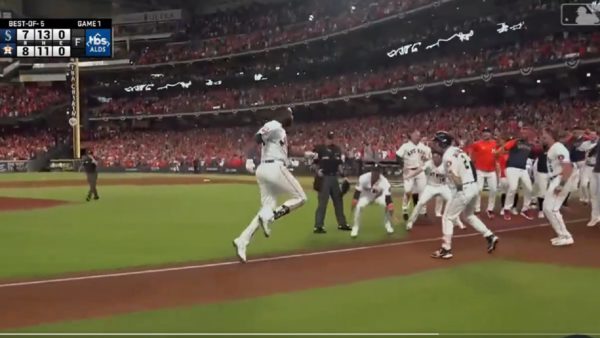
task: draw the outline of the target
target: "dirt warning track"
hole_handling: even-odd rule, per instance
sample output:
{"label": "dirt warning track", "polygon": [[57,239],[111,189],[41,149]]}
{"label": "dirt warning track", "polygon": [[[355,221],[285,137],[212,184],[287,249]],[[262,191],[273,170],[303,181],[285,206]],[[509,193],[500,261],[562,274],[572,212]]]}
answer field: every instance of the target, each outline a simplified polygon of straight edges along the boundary
{"label": "dirt warning track", "polygon": [[574,207],[567,215],[577,243],[573,247],[553,248],[548,241],[554,234],[544,220],[526,223],[522,219],[507,223],[495,220],[491,226],[501,238],[499,249],[492,255],[485,253],[485,239],[471,231],[458,232],[455,244],[455,259],[448,261],[433,260],[428,255],[439,246],[440,225],[417,224],[406,240],[363,247],[350,247],[321,252],[293,253],[285,256],[256,258],[245,264],[232,261],[151,269],[110,272],[92,275],[67,276],[55,279],[28,281],[0,281],[0,329],[23,327],[37,324],[97,317],[139,311],[197,304],[206,304],[337,285],[449,267],[492,259],[501,259],[582,266],[600,267],[597,246],[600,239],[600,229],[586,227],[582,212]]}

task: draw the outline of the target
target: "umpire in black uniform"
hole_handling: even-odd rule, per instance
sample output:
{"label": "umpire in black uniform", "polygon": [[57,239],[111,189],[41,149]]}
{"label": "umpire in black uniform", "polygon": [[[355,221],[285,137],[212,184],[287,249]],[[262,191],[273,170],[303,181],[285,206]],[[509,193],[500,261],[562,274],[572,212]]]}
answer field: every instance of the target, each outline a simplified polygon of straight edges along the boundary
{"label": "umpire in black uniform", "polygon": [[86,201],[90,201],[93,195],[94,200],[98,200],[99,196],[96,188],[98,175],[97,170],[97,162],[91,150],[87,150],[82,162],[82,166],[86,174],[87,181],[89,186],[89,189]]}
{"label": "umpire in black uniform", "polygon": [[[324,222],[329,196],[332,199],[338,224],[338,230],[349,231],[352,229],[347,224],[343,208],[343,195],[349,188],[349,183],[343,174],[342,163],[342,152],[340,147],[334,144],[334,133],[331,131],[327,133],[328,145],[319,145],[312,151],[316,154],[313,163],[316,167],[316,174],[313,188],[318,192],[318,206],[315,215],[315,222],[314,233],[321,234],[326,233],[324,226]],[[341,189],[338,177],[344,177],[343,187]]]}

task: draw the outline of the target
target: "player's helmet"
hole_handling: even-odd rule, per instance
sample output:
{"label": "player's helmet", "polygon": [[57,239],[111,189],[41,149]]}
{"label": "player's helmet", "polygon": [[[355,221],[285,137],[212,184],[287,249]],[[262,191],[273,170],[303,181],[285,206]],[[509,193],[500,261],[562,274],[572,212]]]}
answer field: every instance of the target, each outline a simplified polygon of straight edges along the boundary
{"label": "player's helmet", "polygon": [[442,131],[437,131],[433,138],[433,141],[437,143],[441,148],[445,148],[450,147],[453,143],[453,138],[448,132]]}

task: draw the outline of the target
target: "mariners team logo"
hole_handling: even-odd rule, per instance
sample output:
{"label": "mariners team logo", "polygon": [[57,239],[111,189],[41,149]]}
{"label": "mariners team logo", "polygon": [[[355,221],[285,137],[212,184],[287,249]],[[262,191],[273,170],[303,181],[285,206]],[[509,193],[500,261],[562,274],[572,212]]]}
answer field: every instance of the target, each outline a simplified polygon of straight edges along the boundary
{"label": "mariners team logo", "polygon": [[110,57],[112,54],[112,47],[111,42],[112,38],[110,29],[86,29],[86,57]]}

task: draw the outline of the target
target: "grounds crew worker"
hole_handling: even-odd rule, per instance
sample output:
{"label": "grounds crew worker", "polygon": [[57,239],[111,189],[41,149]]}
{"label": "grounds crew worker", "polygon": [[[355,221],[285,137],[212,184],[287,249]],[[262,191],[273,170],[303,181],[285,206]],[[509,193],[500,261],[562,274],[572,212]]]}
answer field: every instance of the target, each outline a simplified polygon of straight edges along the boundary
{"label": "grounds crew worker", "polygon": [[89,187],[88,195],[87,196],[86,201],[90,201],[93,194],[94,200],[98,200],[99,197],[96,186],[98,177],[97,170],[97,162],[93,155],[93,152],[90,150],[88,150],[83,158],[82,166],[85,171],[87,180]]}
{"label": "grounds crew worker", "polygon": [[[343,174],[342,163],[342,152],[340,147],[334,144],[334,134],[331,130],[327,135],[328,142],[327,146],[322,144],[315,147],[313,164],[316,166],[316,174],[313,187],[318,193],[318,205],[315,215],[315,222],[314,233],[322,234],[326,233],[324,226],[324,222],[329,196],[332,199],[338,224],[338,230],[349,231],[353,229],[347,225],[346,219],[343,208],[343,196],[349,189],[349,183]],[[344,181],[341,188],[337,177],[343,177]]]}

